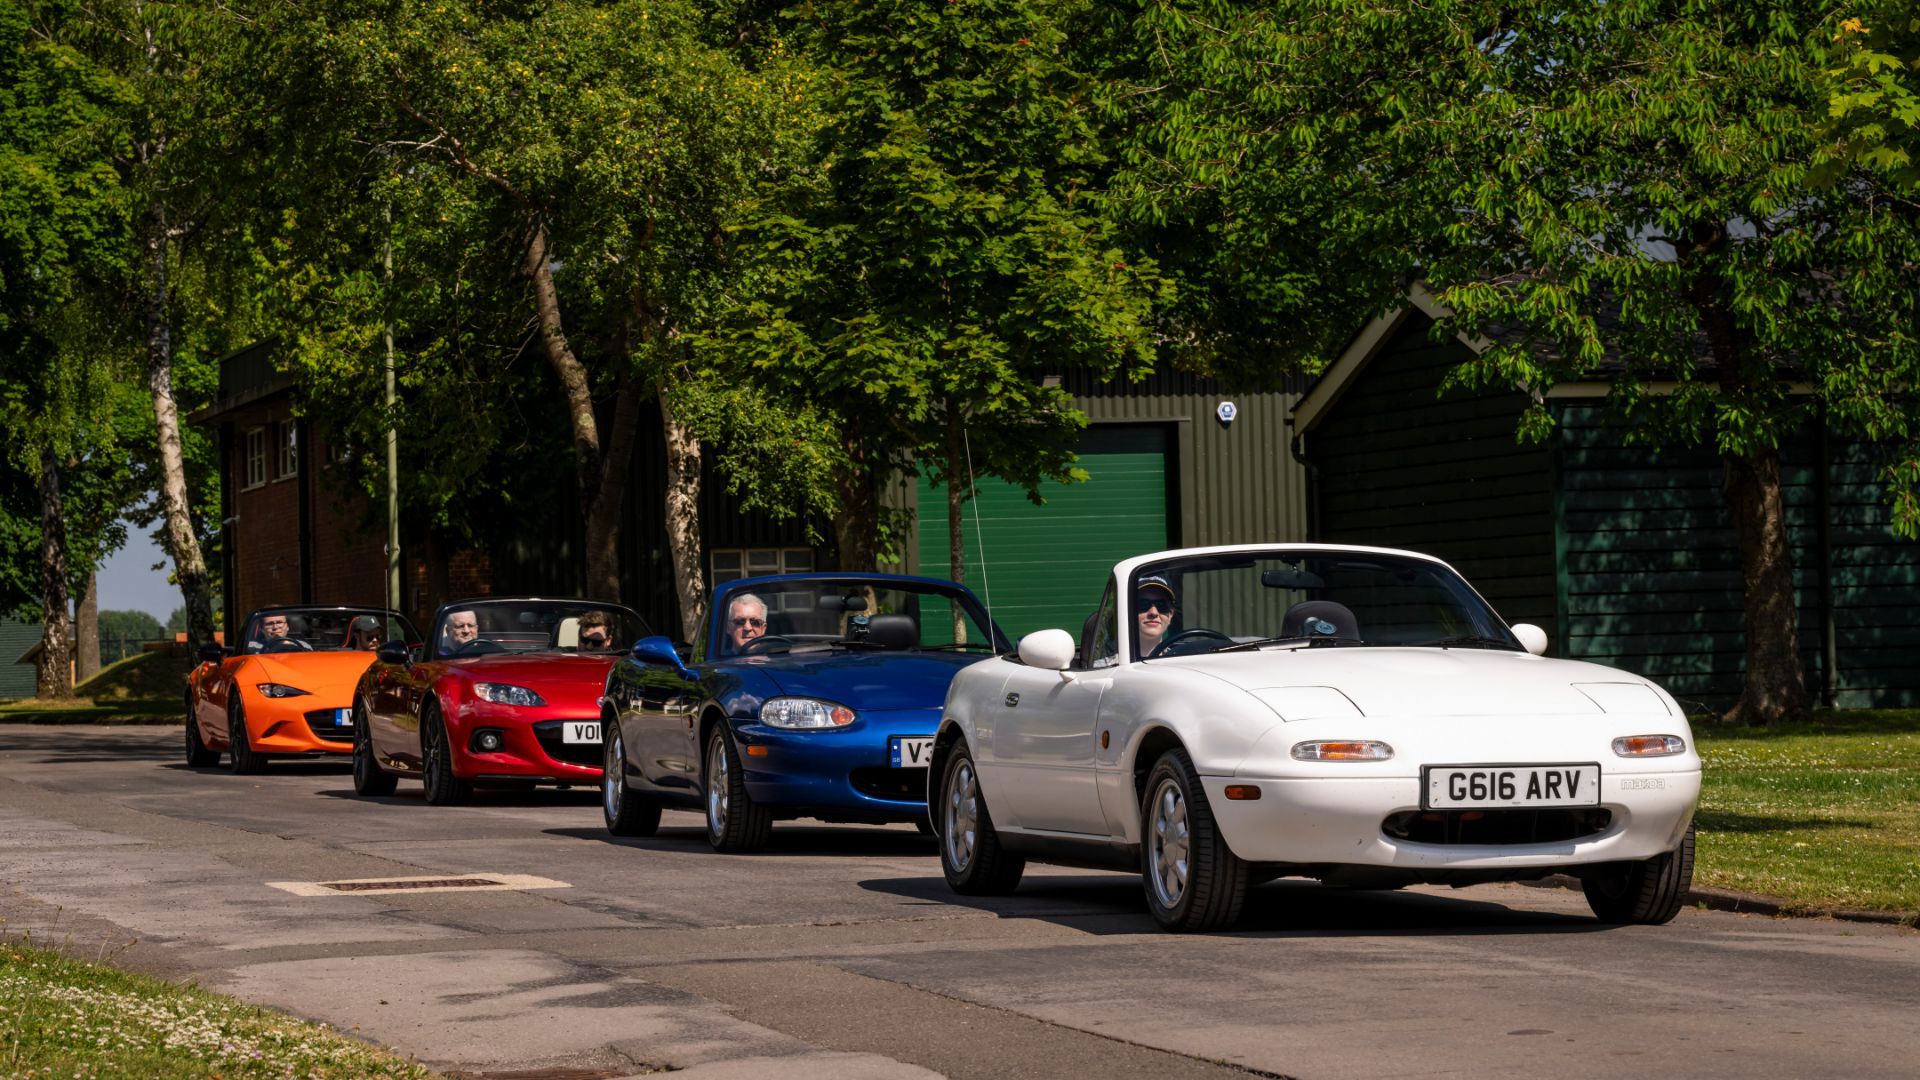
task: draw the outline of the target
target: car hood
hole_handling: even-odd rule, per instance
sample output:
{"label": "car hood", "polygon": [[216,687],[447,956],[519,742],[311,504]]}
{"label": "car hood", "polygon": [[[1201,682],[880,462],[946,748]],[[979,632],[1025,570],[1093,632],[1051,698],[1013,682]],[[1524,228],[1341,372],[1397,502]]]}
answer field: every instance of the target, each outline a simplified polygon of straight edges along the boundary
{"label": "car hood", "polygon": [[963,668],[986,657],[979,654],[913,652],[862,653],[847,652],[772,656],[757,670],[775,684],[782,695],[821,698],[864,711],[881,711],[942,708],[953,676]]}
{"label": "car hood", "polygon": [[594,699],[603,691],[607,673],[618,656],[611,655],[581,655],[556,653],[520,653],[516,654],[491,654],[446,660],[448,674],[472,682],[500,682],[534,690],[551,704],[576,704],[575,698]]}
{"label": "car hood", "polygon": [[[268,681],[296,687],[314,693],[352,687],[375,659],[373,652],[353,650],[256,654],[250,658],[253,669],[258,675],[257,681]],[[246,681],[244,674],[239,681]]]}
{"label": "car hood", "polygon": [[1652,685],[1637,675],[1588,663],[1545,658],[1517,652],[1479,649],[1364,647],[1317,647],[1196,656],[1149,661],[1146,666],[1163,671],[1177,667],[1220,679],[1253,693],[1289,719],[1303,719],[1336,699],[1329,695],[1271,693],[1278,688],[1326,687],[1338,691],[1366,716],[1441,716],[1596,715],[1618,709],[1622,700],[1640,711],[1665,711],[1664,699],[1650,689],[1645,694],[1629,688]]}

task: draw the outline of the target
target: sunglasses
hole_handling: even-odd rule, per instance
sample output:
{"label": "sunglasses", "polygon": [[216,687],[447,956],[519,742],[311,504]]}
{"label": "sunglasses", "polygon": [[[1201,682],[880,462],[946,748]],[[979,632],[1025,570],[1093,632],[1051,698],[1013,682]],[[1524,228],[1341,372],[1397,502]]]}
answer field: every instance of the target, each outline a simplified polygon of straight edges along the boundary
{"label": "sunglasses", "polygon": [[766,624],[766,620],[762,618],[757,619],[755,618],[736,617],[731,620],[733,627],[764,627]]}
{"label": "sunglasses", "polygon": [[1171,614],[1177,609],[1173,601],[1150,597],[1137,597],[1134,602],[1135,613],[1142,614],[1152,610],[1157,610],[1163,613]]}
{"label": "sunglasses", "polygon": [[579,639],[580,644],[584,646],[603,646],[607,643],[608,638],[602,635],[596,634],[582,634]]}

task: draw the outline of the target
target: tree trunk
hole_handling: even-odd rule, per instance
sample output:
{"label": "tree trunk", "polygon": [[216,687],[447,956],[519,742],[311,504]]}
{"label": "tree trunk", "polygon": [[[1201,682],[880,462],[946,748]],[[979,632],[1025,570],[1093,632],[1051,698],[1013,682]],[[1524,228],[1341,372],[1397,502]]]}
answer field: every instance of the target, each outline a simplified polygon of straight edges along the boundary
{"label": "tree trunk", "polygon": [[1723,456],[1724,492],[1737,536],[1744,587],[1745,670],[1741,700],[1724,716],[1729,722],[1768,723],[1799,717],[1806,709],[1804,673],[1798,651],[1797,618],[1790,551],[1780,481],[1779,450],[1771,448],[1746,454],[1728,453]]}
{"label": "tree trunk", "polygon": [[161,468],[161,492],[165,520],[164,543],[175,568],[175,576],[184,598],[190,651],[215,642],[210,580],[193,522],[182,454],[178,409],[171,386],[172,369],[168,301],[169,292],[165,219],[156,209],[148,241],[149,275],[146,310],[148,367],[148,387],[154,411]]}
{"label": "tree trunk", "polygon": [[[963,523],[963,505],[971,479],[967,469],[961,421],[956,413],[949,418],[946,444],[947,468],[947,499],[950,579],[957,583],[965,583],[965,553]],[[953,607],[953,642],[966,643],[966,621],[960,606],[956,603]]]}
{"label": "tree trunk", "polygon": [[36,697],[45,700],[73,697],[73,681],[64,513],[60,489],[58,457],[50,443],[42,448],[39,491],[42,527],[40,554],[40,578],[43,625],[42,649],[36,671]]}
{"label": "tree trunk", "polygon": [[676,418],[664,383],[658,389],[667,466],[664,506],[667,538],[680,613],[682,640],[694,641],[708,603],[702,563],[702,535],[700,508],[702,445],[696,436]]}
{"label": "tree trunk", "polygon": [[98,673],[101,667],[101,648],[98,620],[97,573],[88,573],[81,597],[76,606],[76,683],[84,683]]}
{"label": "tree trunk", "polygon": [[874,572],[878,568],[879,501],[876,479],[865,463],[856,461],[834,478],[840,508],[833,522],[839,570],[853,572]]}

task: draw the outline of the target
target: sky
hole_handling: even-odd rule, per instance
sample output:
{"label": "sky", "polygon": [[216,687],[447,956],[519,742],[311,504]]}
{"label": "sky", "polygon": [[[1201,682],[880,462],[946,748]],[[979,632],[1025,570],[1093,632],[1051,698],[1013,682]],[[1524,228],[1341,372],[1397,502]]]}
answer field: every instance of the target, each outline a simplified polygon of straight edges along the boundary
{"label": "sky", "polygon": [[172,612],[183,604],[179,588],[169,582],[166,569],[154,569],[155,565],[166,563],[165,555],[146,530],[127,523],[127,543],[107,559],[97,575],[98,604],[99,610],[136,610],[148,612],[163,624]]}

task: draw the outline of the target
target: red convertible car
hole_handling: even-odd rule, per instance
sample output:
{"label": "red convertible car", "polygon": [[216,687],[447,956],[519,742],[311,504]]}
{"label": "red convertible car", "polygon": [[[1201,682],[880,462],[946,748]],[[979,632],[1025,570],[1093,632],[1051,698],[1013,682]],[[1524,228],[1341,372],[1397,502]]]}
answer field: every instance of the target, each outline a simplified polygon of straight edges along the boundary
{"label": "red convertible car", "polygon": [[486,598],[449,603],[438,610],[425,646],[411,648],[400,642],[386,644],[361,679],[354,700],[353,778],[356,792],[369,796],[391,794],[400,776],[420,778],[430,804],[455,805],[468,799],[476,786],[599,785],[603,755],[599,700],[610,665],[649,630],[639,615],[622,606],[576,599]]}

